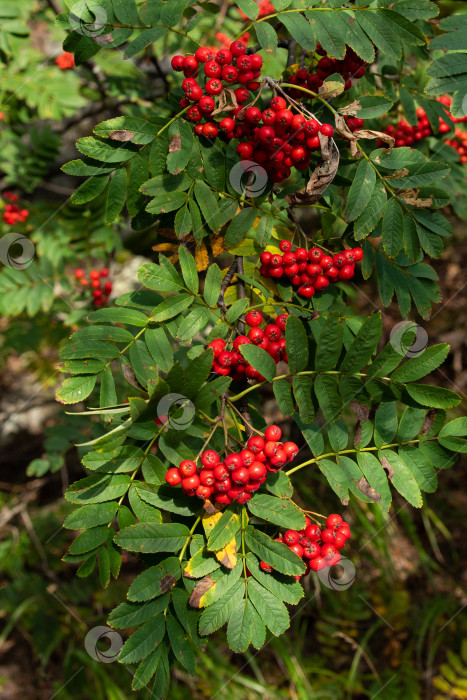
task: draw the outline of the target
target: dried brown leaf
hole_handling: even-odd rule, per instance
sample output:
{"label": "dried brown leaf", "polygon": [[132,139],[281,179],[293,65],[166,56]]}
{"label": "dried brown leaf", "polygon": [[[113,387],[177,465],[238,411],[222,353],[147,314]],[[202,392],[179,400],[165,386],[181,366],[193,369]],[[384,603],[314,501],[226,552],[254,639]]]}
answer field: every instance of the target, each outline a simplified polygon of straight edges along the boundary
{"label": "dried brown leaf", "polygon": [[287,195],[286,198],[291,206],[296,206],[311,205],[318,201],[324,192],[331,183],[336,175],[339,162],[339,152],[334,141],[320,133],[319,136],[321,147],[321,157],[305,188],[294,193]]}
{"label": "dried brown leaf", "polygon": [[210,575],[207,575],[197,583],[192,592],[189,599],[189,603],[191,607],[198,608],[200,607],[200,600],[204,593],[206,593],[215,583],[215,582]]}
{"label": "dried brown leaf", "polygon": [[356,483],[357,488],[366,496],[375,502],[381,501],[381,495],[377,493],[373,487],[371,487],[365,477],[361,477]]}

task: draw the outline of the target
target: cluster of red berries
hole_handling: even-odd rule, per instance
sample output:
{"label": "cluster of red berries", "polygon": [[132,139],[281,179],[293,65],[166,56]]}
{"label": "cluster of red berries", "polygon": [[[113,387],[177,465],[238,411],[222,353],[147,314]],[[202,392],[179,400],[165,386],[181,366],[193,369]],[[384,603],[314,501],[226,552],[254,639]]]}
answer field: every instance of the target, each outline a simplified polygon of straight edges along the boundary
{"label": "cluster of red berries", "polygon": [[237,146],[237,152],[242,160],[254,161],[264,168],[272,182],[278,183],[290,177],[292,166],[301,171],[309,169],[312,154],[321,148],[319,134],[329,138],[333,136],[334,131],[332,126],[314,119],[308,119],[301,113],[294,114],[288,107],[284,97],[276,96],[271,99],[270,107],[262,111],[254,105],[239,111],[236,116],[236,122],[229,118],[221,120],[220,127],[228,121],[228,127],[236,138],[246,138]]}
{"label": "cluster of red berries", "polygon": [[[310,570],[318,571],[328,566],[332,566],[338,563],[341,557],[339,550],[343,548],[346,542],[351,536],[350,527],[339,514],[330,514],[326,520],[326,528],[322,530],[307,517],[305,528],[299,531],[289,529],[276,540],[288,545],[289,549],[303,559],[307,567],[303,576],[307,575]],[[260,566],[262,570],[268,573],[273,573],[273,568],[268,564],[261,561]]]}
{"label": "cluster of red berries", "polygon": [[75,67],[75,62],[73,54],[65,51],[61,54],[55,58],[55,62],[60,69],[63,70],[71,69]]}
{"label": "cluster of red berries", "polygon": [[18,205],[14,203],[19,200],[19,196],[9,191],[4,191],[2,195],[4,201],[9,202],[5,205],[5,209],[3,215],[4,222],[9,225],[13,225],[17,223],[21,223],[25,222],[29,215],[29,211],[26,209],[20,209]]}
{"label": "cluster of red berries", "polygon": [[87,279],[85,270],[81,268],[77,268],[74,272],[75,277],[79,282],[82,287],[86,287],[91,286],[93,290],[92,292],[93,302],[96,307],[100,307],[105,306],[112,289],[112,282],[108,279],[109,271],[106,267],[99,270],[91,270]]}
{"label": "cluster of red berries", "polygon": [[355,271],[355,262],[361,261],[363,257],[363,250],[359,247],[345,250],[332,256],[324,254],[322,250],[315,247],[307,251],[303,248],[298,248],[292,251],[292,244],[287,240],[282,240],[279,245],[282,255],[264,251],[260,256],[261,263],[260,274],[264,277],[276,279],[284,278],[297,288],[297,292],[302,298],[309,299],[317,292],[327,288],[331,282],[346,281],[353,278]]}
{"label": "cluster of red berries", "polygon": [[[194,55],[177,55],[172,58],[171,64],[174,71],[183,72],[185,79],[182,83],[182,89],[186,95],[180,102],[181,108],[189,107],[186,114],[190,121],[198,123],[207,118],[216,110],[217,104],[215,98],[222,94],[226,88],[231,90],[231,99],[239,105],[246,103],[250,98],[250,91],[255,92],[261,84],[256,80],[260,77],[263,60],[259,54],[246,55],[246,47],[241,41],[235,41],[230,44],[230,48],[218,50],[206,47],[199,47]],[[208,138],[215,138],[221,126],[214,122],[209,121],[194,130],[198,135],[202,134]],[[203,86],[196,80],[201,70],[205,80]]]}
{"label": "cluster of red berries", "polygon": [[215,373],[226,376],[230,374],[235,381],[240,381],[245,378],[261,381],[266,380],[258,371],[247,362],[239,351],[241,346],[245,344],[254,344],[267,351],[277,364],[281,360],[287,363],[286,342],[282,336],[285,326],[288,314],[281,314],[276,317],[275,322],[267,324],[264,329],[260,328],[264,320],[262,314],[256,310],[250,310],[245,317],[245,322],[250,328],[248,335],[238,335],[233,342],[233,349],[230,351],[226,349],[226,341],[222,339],[216,339],[207,345],[213,350],[214,356],[212,368]]}
{"label": "cluster of red berries", "polygon": [[467,131],[463,131],[459,128],[455,128],[454,137],[446,140],[446,144],[454,148],[459,154],[461,163],[467,163]]}
{"label": "cluster of red berries", "polygon": [[[324,49],[319,44],[315,52],[321,57],[317,62],[316,66],[308,69],[304,68],[298,70],[295,74],[290,76],[287,80],[290,83],[317,92],[326,79],[331,75],[338,74],[342,76],[344,80],[344,90],[350,89],[352,82],[352,78],[361,78],[365,73],[367,64],[348,46],[343,60],[339,60],[329,57]],[[307,96],[300,90],[292,88],[289,94],[294,98],[299,99]]]}
{"label": "cluster of red berries", "polygon": [[298,453],[298,446],[292,442],[281,443],[282,431],[278,425],[270,425],[265,431],[264,438],[260,436],[249,437],[246,448],[239,453],[230,453],[222,460],[218,453],[211,449],[202,453],[199,468],[194,460],[183,460],[178,467],[171,468],[166,472],[165,479],[168,484],[174,486],[181,484],[182,490],[189,496],[197,496],[204,500],[213,498],[218,505],[227,505],[234,501],[243,504],[251,499],[251,494],[257,491],[266,479],[268,472],[277,472],[287,463],[292,461]]}
{"label": "cluster of red berries", "polygon": [[[414,143],[432,135],[432,128],[424,110],[421,106],[416,109],[417,121],[417,126],[410,126],[405,120],[399,120],[395,125],[389,124],[384,130],[384,132],[394,137],[396,147],[410,146]],[[440,134],[445,134],[449,132],[451,127],[439,116],[439,130]],[[446,96],[444,96],[437,99],[449,109],[452,99]],[[467,121],[467,116],[460,118],[456,118],[449,115],[452,121],[456,123]],[[380,141],[379,146],[386,145]]]}

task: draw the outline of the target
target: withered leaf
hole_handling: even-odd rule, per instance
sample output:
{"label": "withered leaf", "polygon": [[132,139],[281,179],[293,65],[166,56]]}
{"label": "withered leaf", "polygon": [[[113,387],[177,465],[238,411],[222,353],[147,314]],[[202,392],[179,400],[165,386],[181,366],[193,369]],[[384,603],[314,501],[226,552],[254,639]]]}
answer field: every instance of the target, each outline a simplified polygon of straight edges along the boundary
{"label": "withered leaf", "polygon": [[93,36],[93,40],[98,44],[102,46],[114,42],[114,39],[111,33],[105,33],[107,34],[96,35],[98,36]]}
{"label": "withered leaf", "polygon": [[181,149],[181,138],[180,134],[174,134],[171,139],[169,145],[168,152],[169,154],[180,151]]}
{"label": "withered leaf", "polygon": [[424,422],[419,434],[422,435],[426,435],[432,428],[436,418],[437,413],[437,409],[432,408],[428,412],[425,417]]}
{"label": "withered leaf", "polygon": [[381,495],[377,493],[373,487],[371,487],[365,477],[362,476],[356,483],[357,488],[366,496],[375,502],[381,501]]}
{"label": "withered leaf", "polygon": [[358,149],[356,144],[359,139],[378,139],[388,144],[389,149],[393,147],[395,142],[394,138],[386,133],[367,129],[363,129],[352,132],[346,122],[343,116],[336,115],[335,119],[336,125],[336,130],[342,137],[350,142],[350,149],[352,157],[357,158],[361,157],[362,153]]}
{"label": "withered leaf", "polygon": [[192,592],[189,599],[189,603],[191,607],[198,608],[200,607],[200,600],[204,593],[206,593],[215,583],[215,582],[210,575],[207,575],[197,583]]}
{"label": "withered leaf", "polygon": [[369,419],[370,413],[370,409],[367,405],[362,404],[355,400],[355,401],[350,402],[349,406],[354,412],[359,420],[360,421],[365,421]]}
{"label": "withered leaf", "polygon": [[135,388],[140,390],[144,392],[147,391],[141,385],[138,381],[134,372],[130,365],[122,364],[121,365],[122,372],[125,378],[128,382],[131,385]]}
{"label": "withered leaf", "polygon": [[383,467],[388,473],[388,477],[391,482],[392,482],[395,472],[394,468],[392,466],[385,456],[383,456],[380,461],[381,461],[381,464]]}
{"label": "withered leaf", "polygon": [[334,179],[336,175],[339,162],[339,152],[334,141],[320,133],[319,136],[321,147],[321,157],[305,188],[294,193],[287,195],[286,198],[290,205],[297,206],[310,205],[318,201],[324,192]]}
{"label": "withered leaf", "polygon": [[174,576],[170,574],[166,574],[161,578],[160,583],[160,588],[162,593],[166,593],[168,591],[173,587],[177,580]]}
{"label": "withered leaf", "polygon": [[119,130],[115,130],[109,133],[109,139],[115,140],[120,142],[124,142],[131,141],[135,136],[134,132],[123,129]]}

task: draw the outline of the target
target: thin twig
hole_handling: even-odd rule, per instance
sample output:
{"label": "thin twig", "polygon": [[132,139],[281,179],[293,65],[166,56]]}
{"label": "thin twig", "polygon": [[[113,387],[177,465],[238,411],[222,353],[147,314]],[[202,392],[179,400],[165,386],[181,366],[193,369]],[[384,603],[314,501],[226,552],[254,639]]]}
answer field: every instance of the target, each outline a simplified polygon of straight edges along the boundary
{"label": "thin twig", "polygon": [[286,67],[288,68],[293,65],[296,61],[297,43],[295,39],[291,38],[289,41],[288,48],[288,54],[287,58]]}
{"label": "thin twig", "polygon": [[218,300],[218,306],[224,314],[227,312],[227,308],[225,304],[224,298],[225,292],[231,281],[237,269],[237,257],[231,265],[224,278],[222,282],[221,289]]}
{"label": "thin twig", "polygon": [[[238,288],[237,286],[238,294],[238,299],[245,299],[245,286],[242,280],[238,277]],[[237,256],[236,259],[237,269],[237,273],[242,276],[244,273],[243,259],[242,256]],[[244,315],[241,316],[238,322],[238,331],[241,336],[245,333],[245,328]]]}

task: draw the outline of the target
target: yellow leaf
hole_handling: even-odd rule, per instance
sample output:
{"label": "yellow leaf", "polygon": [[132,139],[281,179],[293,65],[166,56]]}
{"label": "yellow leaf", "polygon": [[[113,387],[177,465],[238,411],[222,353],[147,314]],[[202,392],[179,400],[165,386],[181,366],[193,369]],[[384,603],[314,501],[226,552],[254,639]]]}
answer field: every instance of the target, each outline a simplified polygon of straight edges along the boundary
{"label": "yellow leaf", "polygon": [[201,243],[195,250],[195,260],[198,271],[202,271],[206,270],[209,264],[209,254],[206,247],[205,243],[201,241]]}
{"label": "yellow leaf", "polygon": [[225,548],[216,552],[216,557],[221,564],[230,569],[233,569],[237,563],[237,552],[236,539],[234,536],[231,541],[227,544]]}
{"label": "yellow leaf", "polygon": [[208,538],[211,532],[218,521],[222,515],[222,512],[219,511],[211,515],[205,513],[202,518],[202,522],[206,537]]}
{"label": "yellow leaf", "polygon": [[218,257],[220,255],[225,252],[226,248],[225,247],[224,237],[219,235],[211,234],[210,237],[210,241],[211,247],[214,257]]}

